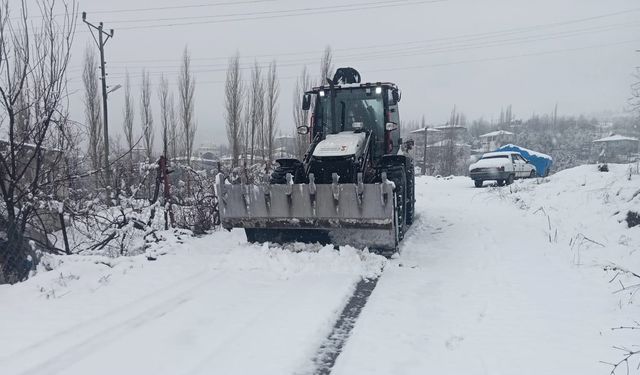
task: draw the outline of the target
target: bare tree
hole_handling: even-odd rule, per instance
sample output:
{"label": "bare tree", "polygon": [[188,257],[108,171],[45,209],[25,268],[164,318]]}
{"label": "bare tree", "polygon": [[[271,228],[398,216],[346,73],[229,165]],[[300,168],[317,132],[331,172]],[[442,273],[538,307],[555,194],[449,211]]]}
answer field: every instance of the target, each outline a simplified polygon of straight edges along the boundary
{"label": "bare tree", "polygon": [[180,145],[182,141],[181,138],[181,132],[178,126],[178,122],[175,111],[175,98],[172,92],[169,97],[169,119],[170,127],[169,129],[170,133],[169,138],[169,154],[174,158],[181,154],[181,149]]}
{"label": "bare tree", "polygon": [[265,132],[267,155],[267,168],[270,168],[274,152],[274,144],[275,132],[277,127],[278,105],[278,101],[280,92],[280,88],[277,73],[276,61],[275,60],[270,63],[266,79],[266,95],[265,99],[266,113],[266,127]]}
{"label": "bare tree", "polygon": [[134,146],[134,137],[133,133],[135,110],[133,100],[131,93],[131,87],[129,74],[127,71],[125,81],[124,105],[123,112],[123,131],[127,149],[129,153],[128,164],[129,174],[132,170],[133,166],[133,161],[132,154]]}
{"label": "bare tree", "polygon": [[441,173],[445,175],[452,175],[456,173],[456,164],[457,160],[456,153],[456,145],[457,141],[456,136],[456,127],[460,119],[460,115],[455,105],[452,109],[448,126],[445,129],[445,136],[440,148],[442,152],[441,156],[442,164],[442,168]]}
{"label": "bare tree", "polygon": [[168,155],[169,147],[170,117],[169,87],[168,80],[162,75],[160,79],[160,85],[159,83],[158,93],[160,104],[160,112],[161,110],[160,118],[162,133],[163,149],[162,153],[168,160],[170,159]]}
{"label": "bare tree", "polygon": [[427,173],[427,150],[428,134],[428,130],[425,117],[424,114],[421,119],[421,127],[424,131],[423,138],[423,150],[422,171],[422,175],[426,175]]}
{"label": "bare tree", "polygon": [[98,81],[96,74],[98,67],[94,54],[89,47],[85,48],[84,64],[82,76],[84,91],[84,109],[89,138],[88,143],[88,153],[92,169],[97,170],[101,169],[102,161],[103,135],[102,127],[101,106],[101,99]]}
{"label": "bare tree", "polygon": [[[21,281],[29,272],[27,253],[31,251],[26,239],[48,247],[46,235],[36,239],[34,231],[45,234],[48,230],[43,223],[41,208],[57,198],[61,199],[56,183],[64,172],[61,168],[63,152],[57,151],[68,149],[73,145],[69,132],[70,124],[66,110],[67,90],[66,74],[76,25],[77,9],[75,2],[56,5],[55,1],[40,0],[36,8],[40,14],[35,17],[29,18],[26,0],[0,0],[0,129],[6,140],[0,143],[0,190],[4,212],[0,220],[0,227],[6,236],[0,247],[0,283]],[[25,130],[19,128],[20,117],[33,119]],[[10,14],[10,3],[17,11],[15,15]],[[22,130],[29,134],[18,134]]]}
{"label": "bare tree", "polygon": [[142,73],[141,94],[141,122],[143,138],[146,153],[147,161],[152,162],[154,140],[153,117],[151,107],[151,85],[149,75],[144,69]]}
{"label": "bare tree", "polygon": [[631,110],[636,112],[639,119],[640,117],[640,67],[637,67],[635,72],[633,76],[636,81],[631,86],[631,97],[629,101],[631,106]]}
{"label": "bare tree", "polygon": [[187,47],[184,48],[183,57],[178,83],[179,97],[179,110],[180,122],[182,126],[182,135],[184,139],[184,149],[187,160],[187,164],[191,166],[191,161],[196,129],[196,124],[194,118],[194,103],[195,81],[191,68],[191,58]]}
{"label": "bare tree", "polygon": [[332,48],[327,44],[323,53],[320,66],[321,67],[320,74],[320,85],[325,84],[327,78],[332,78],[334,67],[333,69],[332,59],[333,55],[332,52]]}
{"label": "bare tree", "polygon": [[239,135],[241,144],[241,152],[244,166],[246,166],[249,159],[250,146],[251,124],[251,115],[250,106],[251,102],[250,95],[242,98],[243,111],[242,116]]}
{"label": "bare tree", "polygon": [[264,122],[264,87],[262,79],[262,73],[257,61],[255,61],[251,74],[250,99],[250,104],[248,108],[250,112],[250,122],[249,127],[250,135],[250,164],[253,165],[256,152],[256,142],[259,146],[264,142],[261,142],[262,129],[262,125]]}
{"label": "bare tree", "polygon": [[[29,107],[28,96],[27,92],[28,92],[27,81],[25,84],[25,89],[20,93],[16,102],[16,132],[19,141],[29,142],[29,136],[31,124],[31,112]],[[20,71],[19,64],[16,64],[16,73]]]}
{"label": "bare tree", "polygon": [[232,161],[232,167],[238,166],[238,161],[241,150],[241,136],[243,99],[242,101],[243,92],[242,79],[240,70],[239,53],[229,59],[225,85],[225,115],[227,135],[228,140],[231,151]]}
{"label": "bare tree", "polygon": [[[311,84],[311,80],[306,65],[297,79],[293,94],[293,117],[295,129],[294,133],[298,127],[307,125],[308,121],[308,111],[302,109],[302,99],[304,92],[310,88]],[[296,153],[298,158],[302,158],[308,147],[309,143],[308,135],[298,135],[296,131]]]}

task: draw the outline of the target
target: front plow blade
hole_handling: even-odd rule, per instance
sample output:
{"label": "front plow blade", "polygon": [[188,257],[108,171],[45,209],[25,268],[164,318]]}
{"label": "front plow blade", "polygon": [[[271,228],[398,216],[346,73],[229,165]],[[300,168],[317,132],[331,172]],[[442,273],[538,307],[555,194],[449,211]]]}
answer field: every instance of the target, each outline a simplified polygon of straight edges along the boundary
{"label": "front plow blade", "polygon": [[397,249],[398,237],[396,233],[393,187],[391,183],[363,184],[330,184],[314,185],[312,175],[309,184],[261,185],[251,185],[241,184],[233,185],[221,183],[225,179],[219,178],[220,216],[222,226],[227,229],[245,228],[248,240],[252,242],[267,242],[284,243],[297,241],[302,242],[341,245],[349,245],[359,248],[367,247],[374,251],[393,252]]}

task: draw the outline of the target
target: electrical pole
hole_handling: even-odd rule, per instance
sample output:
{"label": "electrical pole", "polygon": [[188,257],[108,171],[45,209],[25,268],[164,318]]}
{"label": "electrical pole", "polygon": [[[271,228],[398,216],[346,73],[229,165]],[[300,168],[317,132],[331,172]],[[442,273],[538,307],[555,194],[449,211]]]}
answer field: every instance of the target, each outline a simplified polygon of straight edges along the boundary
{"label": "electrical pole", "polygon": [[[82,12],[82,21],[87,24],[92,35],[100,51],[102,91],[103,107],[103,120],[104,154],[104,161],[107,185],[111,185],[111,169],[109,163],[109,147],[108,124],[108,113],[107,98],[108,94],[107,89],[105,64],[104,51],[104,47],[109,39],[113,37],[114,33],[113,29],[108,33],[103,30],[103,24],[101,21],[98,26],[96,26],[86,20],[86,12]],[[97,40],[93,30],[96,30],[98,36]]]}
{"label": "electrical pole", "polygon": [[421,124],[423,128],[424,132],[423,147],[423,159],[422,174],[423,176],[427,174],[427,143],[428,129],[424,116],[422,118]]}

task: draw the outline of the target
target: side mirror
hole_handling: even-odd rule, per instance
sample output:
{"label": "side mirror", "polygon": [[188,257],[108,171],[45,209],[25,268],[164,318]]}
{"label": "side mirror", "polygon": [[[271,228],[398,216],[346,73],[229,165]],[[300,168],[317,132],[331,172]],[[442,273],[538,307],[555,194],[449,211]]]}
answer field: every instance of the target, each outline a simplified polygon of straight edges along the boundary
{"label": "side mirror", "polygon": [[302,109],[305,110],[309,110],[311,106],[311,95],[309,94],[304,94],[302,102]]}
{"label": "side mirror", "polygon": [[392,97],[395,103],[396,101],[396,103],[400,102],[401,98],[401,92],[397,90],[393,90],[392,93]]}
{"label": "side mirror", "polygon": [[310,128],[307,126],[304,125],[302,126],[297,127],[297,133],[300,135],[304,135],[309,134]]}
{"label": "side mirror", "polygon": [[385,126],[386,131],[393,131],[397,129],[398,129],[398,125],[396,123],[392,122],[387,122]]}

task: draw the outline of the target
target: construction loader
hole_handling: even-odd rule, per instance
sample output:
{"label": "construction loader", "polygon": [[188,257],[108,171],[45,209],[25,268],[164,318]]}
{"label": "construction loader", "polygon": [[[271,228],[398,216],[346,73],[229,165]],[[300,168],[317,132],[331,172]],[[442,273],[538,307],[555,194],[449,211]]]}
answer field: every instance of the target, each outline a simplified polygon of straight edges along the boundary
{"label": "construction loader", "polygon": [[411,141],[404,143],[400,137],[398,104],[402,94],[395,84],[386,82],[360,83],[360,74],[354,68],[339,68],[332,79],[327,79],[327,85],[312,88],[303,95],[301,108],[311,112],[309,124],[297,128],[299,136],[309,136],[309,146],[303,159],[277,159],[278,166],[263,184],[229,183],[232,179],[219,175],[217,181],[221,225],[226,229],[244,228],[248,241],[282,243],[297,242],[345,245],[368,249],[388,256],[398,251],[400,242],[414,219],[414,166],[408,151],[412,145]]}

